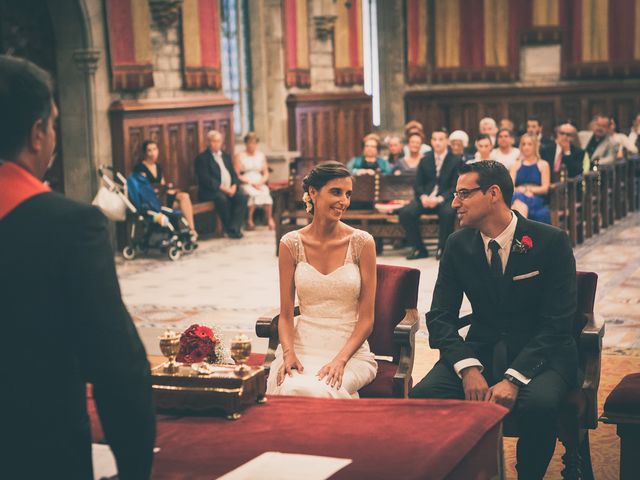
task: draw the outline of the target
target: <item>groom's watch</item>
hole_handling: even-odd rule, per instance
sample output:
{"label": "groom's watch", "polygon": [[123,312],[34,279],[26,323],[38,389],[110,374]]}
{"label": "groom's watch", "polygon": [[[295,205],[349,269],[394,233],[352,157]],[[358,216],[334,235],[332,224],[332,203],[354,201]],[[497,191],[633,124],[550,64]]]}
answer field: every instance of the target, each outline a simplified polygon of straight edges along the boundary
{"label": "groom's watch", "polygon": [[512,375],[508,373],[505,373],[503,377],[505,379],[519,388],[521,388],[525,386],[525,384],[521,381]]}

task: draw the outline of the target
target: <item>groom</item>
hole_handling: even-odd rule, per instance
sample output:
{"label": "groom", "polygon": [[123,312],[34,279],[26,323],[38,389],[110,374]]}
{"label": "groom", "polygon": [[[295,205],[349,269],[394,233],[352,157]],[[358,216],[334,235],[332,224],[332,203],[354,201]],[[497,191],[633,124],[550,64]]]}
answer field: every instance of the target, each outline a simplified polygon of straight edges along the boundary
{"label": "groom", "polygon": [[[409,394],[413,398],[439,398],[475,400],[499,403],[513,411],[521,434],[517,447],[517,467],[519,478],[539,480],[543,477],[555,447],[559,404],[577,381],[577,349],[572,333],[572,323],[576,309],[576,275],[575,262],[567,234],[556,228],[528,220],[510,210],[514,186],[508,170],[497,161],[482,161],[461,166],[452,205],[457,211],[461,229],[449,237],[440,265],[431,308],[426,317],[431,347],[441,350],[440,360]],[[464,293],[468,297],[473,311],[470,329],[465,340],[460,336],[458,315]]]}

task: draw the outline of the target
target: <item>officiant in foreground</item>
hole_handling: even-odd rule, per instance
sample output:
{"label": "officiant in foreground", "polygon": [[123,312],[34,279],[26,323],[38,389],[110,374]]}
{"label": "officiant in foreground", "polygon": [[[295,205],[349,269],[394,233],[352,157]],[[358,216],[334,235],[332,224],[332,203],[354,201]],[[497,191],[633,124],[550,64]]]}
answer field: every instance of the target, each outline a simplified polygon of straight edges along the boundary
{"label": "officiant in foreground", "polygon": [[[576,266],[568,236],[560,229],[525,219],[510,209],[513,192],[513,183],[506,168],[495,160],[462,165],[452,205],[457,211],[461,229],[449,237],[442,257],[430,311],[426,315],[430,346],[440,350],[440,359],[429,373],[411,391],[410,398],[460,399],[495,402],[509,408],[516,417],[521,435],[517,445],[517,471],[520,479],[543,479],[556,444],[558,410],[560,403],[578,380],[577,349],[571,330],[576,307]],[[459,333],[459,312],[464,293],[468,298],[473,310],[470,328],[465,340]]]}

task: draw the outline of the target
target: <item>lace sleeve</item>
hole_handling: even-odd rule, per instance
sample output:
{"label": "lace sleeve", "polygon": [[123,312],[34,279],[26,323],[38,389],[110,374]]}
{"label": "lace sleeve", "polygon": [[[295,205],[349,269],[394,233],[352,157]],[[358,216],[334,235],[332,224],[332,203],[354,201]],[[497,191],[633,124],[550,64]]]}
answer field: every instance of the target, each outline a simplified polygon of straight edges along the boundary
{"label": "lace sleeve", "polygon": [[354,263],[359,264],[361,253],[366,243],[375,241],[372,235],[365,231],[356,229],[353,234],[352,245],[352,258]]}
{"label": "lace sleeve", "polygon": [[286,234],[281,238],[280,243],[280,249],[284,245],[288,248],[293,258],[296,266],[299,260],[299,237],[296,231],[291,231]]}

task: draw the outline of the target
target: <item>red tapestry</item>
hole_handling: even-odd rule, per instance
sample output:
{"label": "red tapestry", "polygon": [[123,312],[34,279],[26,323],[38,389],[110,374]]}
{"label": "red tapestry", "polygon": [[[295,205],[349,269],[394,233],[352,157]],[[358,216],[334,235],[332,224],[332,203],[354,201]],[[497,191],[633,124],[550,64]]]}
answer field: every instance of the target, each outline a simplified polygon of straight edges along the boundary
{"label": "red tapestry", "polygon": [[306,0],[282,0],[284,31],[286,68],[285,75],[286,87],[296,87],[307,88],[311,86],[310,75],[309,48],[309,42],[307,4]]}
{"label": "red tapestry", "polygon": [[217,0],[184,0],[182,10],[182,37],[183,43],[184,89],[206,89],[219,90],[222,86],[220,46],[220,17],[219,4]]}
{"label": "red tapestry", "polygon": [[107,0],[106,2],[112,86],[113,90],[140,90],[154,86],[153,78],[150,33],[150,16],[148,3],[135,0]]}

